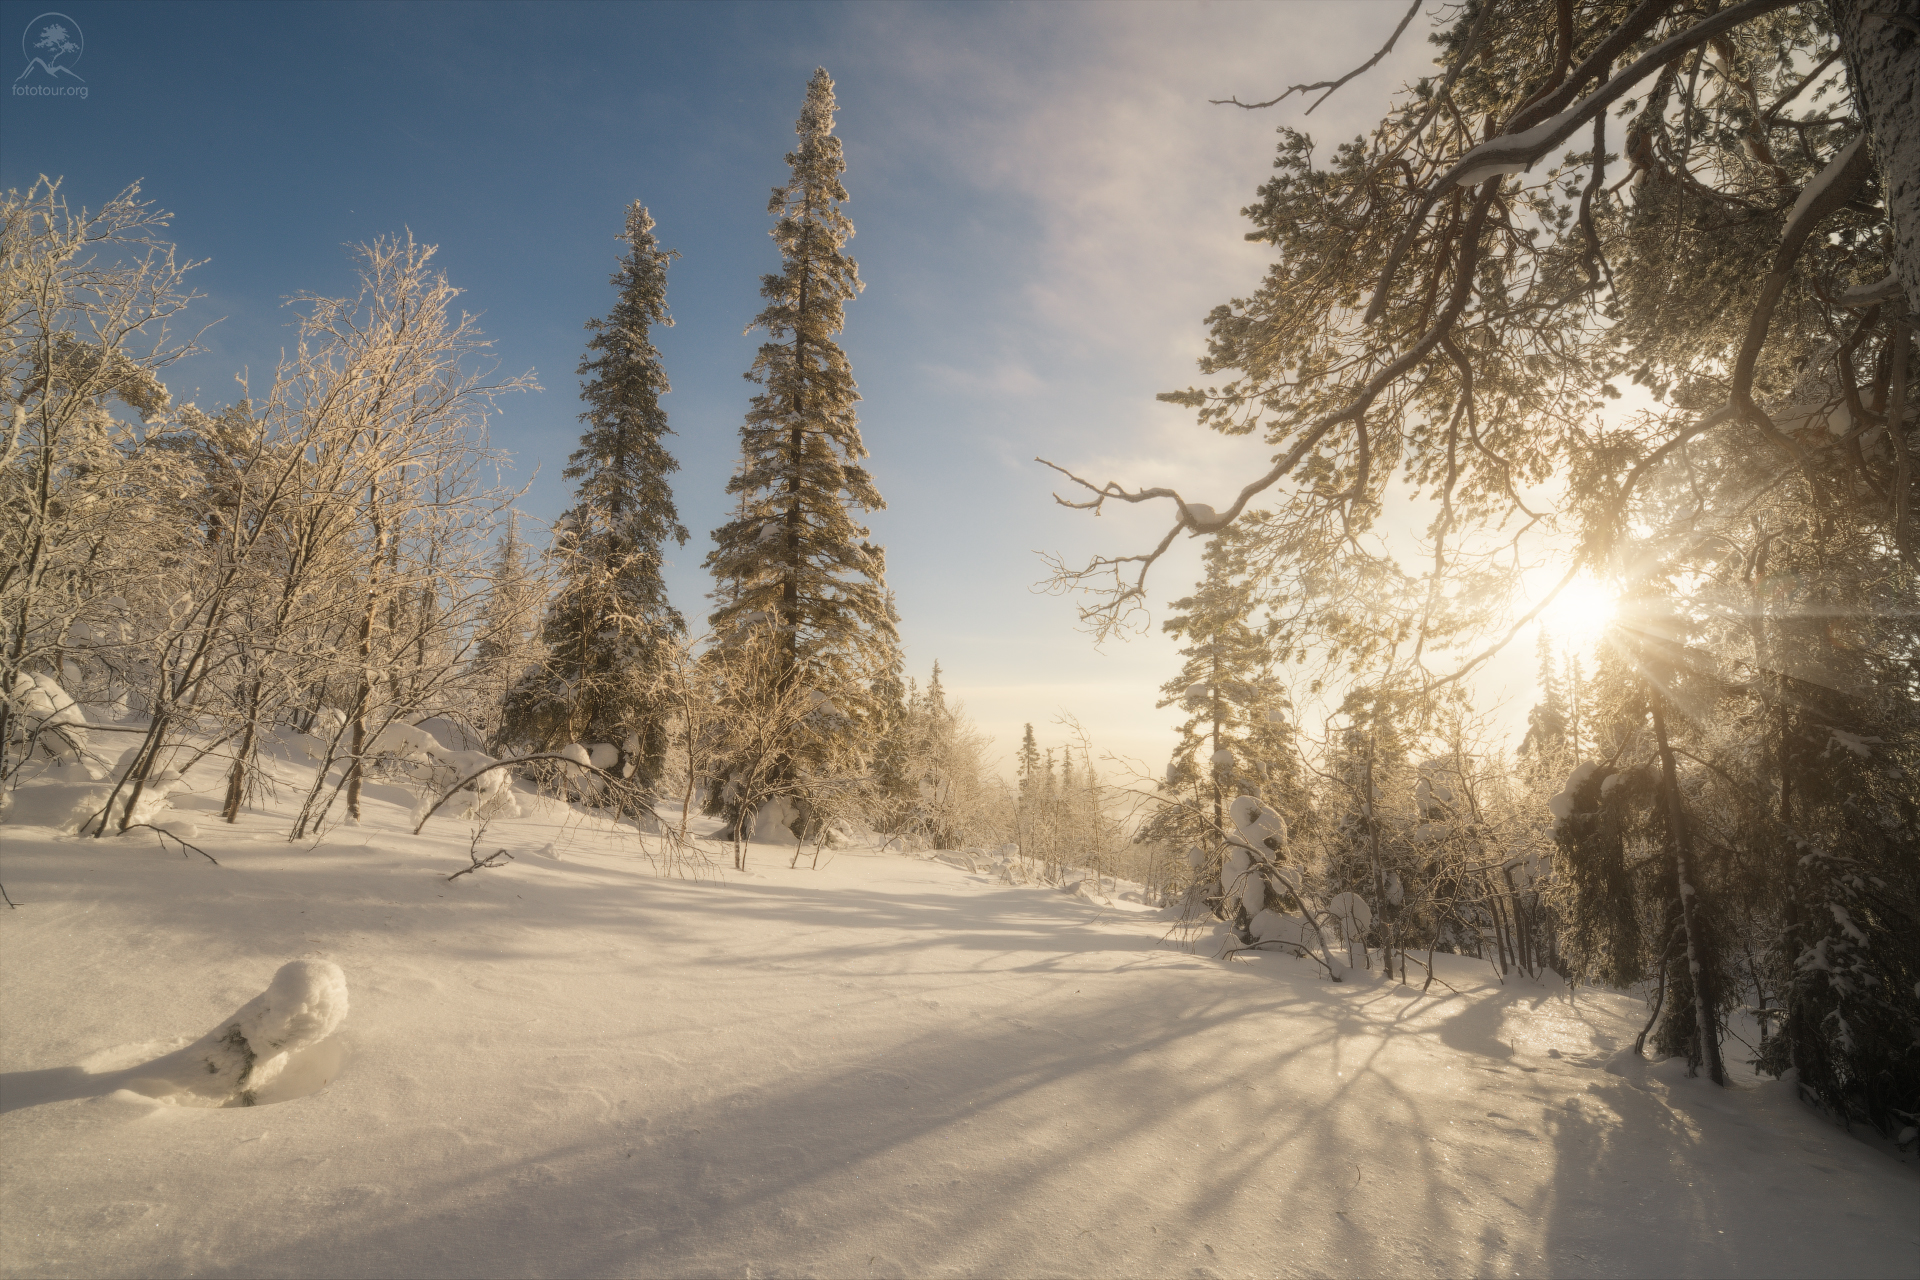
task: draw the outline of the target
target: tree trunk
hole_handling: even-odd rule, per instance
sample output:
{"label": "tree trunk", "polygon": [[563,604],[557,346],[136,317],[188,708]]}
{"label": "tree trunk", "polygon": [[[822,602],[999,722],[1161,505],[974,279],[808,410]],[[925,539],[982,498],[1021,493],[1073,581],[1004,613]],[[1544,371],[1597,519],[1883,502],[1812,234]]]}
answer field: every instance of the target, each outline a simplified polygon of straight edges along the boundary
{"label": "tree trunk", "polygon": [[1721,1057],[1714,994],[1711,988],[1711,957],[1704,934],[1704,922],[1699,917],[1697,894],[1691,880],[1691,843],[1684,802],[1679,792],[1674,754],[1668,740],[1660,695],[1656,692],[1650,700],[1653,721],[1662,762],[1664,788],[1669,810],[1669,848],[1674,860],[1689,973],[1695,1009],[1695,1028],[1699,1059],[1706,1064],[1711,1079],[1720,1086],[1727,1083]]}
{"label": "tree trunk", "polygon": [[1920,100],[1914,89],[1920,82],[1920,7],[1911,0],[1830,0],[1829,5],[1856,99],[1869,130],[1872,155],[1879,172],[1893,230],[1892,260],[1910,315],[1920,316]]}
{"label": "tree trunk", "polygon": [[236,822],[244,797],[247,766],[254,748],[260,711],[260,698],[263,687],[263,677],[256,677],[249,692],[247,703],[247,718],[240,748],[235,757],[222,816],[230,824]]}
{"label": "tree trunk", "polygon": [[348,815],[356,824],[361,818],[360,800],[364,773],[364,753],[367,746],[367,717],[372,691],[372,663],[374,626],[378,611],[381,569],[386,549],[386,529],[380,510],[377,486],[369,485],[369,506],[372,518],[375,550],[370,567],[368,587],[358,635],[358,650],[360,669],[353,708],[351,752],[346,791]]}

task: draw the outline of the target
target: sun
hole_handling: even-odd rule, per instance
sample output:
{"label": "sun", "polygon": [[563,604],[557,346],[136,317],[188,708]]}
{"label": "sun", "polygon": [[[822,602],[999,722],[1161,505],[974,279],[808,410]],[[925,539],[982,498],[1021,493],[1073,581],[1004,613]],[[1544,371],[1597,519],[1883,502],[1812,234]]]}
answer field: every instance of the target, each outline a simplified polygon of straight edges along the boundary
{"label": "sun", "polygon": [[1616,599],[1605,587],[1583,575],[1568,585],[1541,615],[1541,624],[1557,640],[1581,649],[1590,648],[1616,616]]}

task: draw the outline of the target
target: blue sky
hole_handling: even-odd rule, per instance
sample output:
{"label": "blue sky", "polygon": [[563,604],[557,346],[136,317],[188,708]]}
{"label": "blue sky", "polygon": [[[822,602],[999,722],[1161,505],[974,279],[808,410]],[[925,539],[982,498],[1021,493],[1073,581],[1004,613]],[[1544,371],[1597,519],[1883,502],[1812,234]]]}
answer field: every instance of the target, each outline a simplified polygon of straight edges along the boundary
{"label": "blue sky", "polygon": [[[568,499],[559,471],[576,442],[582,322],[607,310],[623,205],[646,202],[664,243],[683,253],[668,281],[676,327],[658,335],[671,374],[677,502],[693,536],[668,571],[674,598],[691,620],[705,615],[703,561],[746,406],[759,278],[777,265],[765,210],[811,70],[824,64],[836,80],[864,297],[851,305],[844,342],[863,396],[862,427],[887,509],[870,520],[887,553],[913,673],[934,663],[1002,753],[1030,720],[1047,741],[1062,710],[1077,714],[1101,746],[1160,765],[1175,717],[1152,706],[1178,660],[1156,626],[1198,571],[1193,547],[1157,571],[1153,632],[1098,648],[1075,629],[1074,603],[1033,590],[1045,571],[1035,551],[1143,550],[1166,527],[1164,512],[1087,516],[1055,508],[1037,453],[1127,483],[1168,483],[1215,501],[1263,467],[1258,444],[1214,438],[1153,393],[1190,383],[1208,308],[1254,285],[1267,251],[1244,242],[1238,211],[1270,168],[1275,126],[1302,123],[1298,106],[1253,113],[1206,103],[1342,73],[1377,49],[1404,9],[1389,2],[1132,4],[92,4],[55,0],[83,33],[86,100],[0,98],[0,187],[64,175],[69,201],[95,205],[135,179],[167,210],[183,254],[198,259],[207,352],[174,369],[174,394],[209,405],[233,399],[236,370],[266,377],[287,334],[286,296],[347,288],[349,244],[407,230],[431,244],[511,373],[535,368],[545,392],[509,400],[492,433],[531,487],[521,509],[550,520]],[[1325,142],[1352,136],[1377,119],[1387,94],[1431,65],[1419,19],[1394,53],[1304,123]],[[0,3],[0,66],[25,67],[14,38],[46,9]]]}

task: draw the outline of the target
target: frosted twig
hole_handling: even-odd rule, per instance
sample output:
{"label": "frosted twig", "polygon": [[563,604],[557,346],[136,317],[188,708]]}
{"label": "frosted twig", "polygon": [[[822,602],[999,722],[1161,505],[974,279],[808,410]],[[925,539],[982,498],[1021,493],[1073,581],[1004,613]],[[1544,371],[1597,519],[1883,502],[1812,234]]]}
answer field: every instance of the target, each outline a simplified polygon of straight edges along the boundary
{"label": "frosted twig", "polygon": [[497,867],[503,865],[497,860],[503,857],[512,861],[514,856],[502,848],[484,859],[479,859],[470,851],[470,866],[455,872],[445,878],[448,882],[462,875],[469,874],[480,869]]}
{"label": "frosted twig", "polygon": [[1303,93],[1324,89],[1324,93],[1303,114],[1308,115],[1343,85],[1377,65],[1386,54],[1392,51],[1398,39],[1421,7],[1422,0],[1415,0],[1381,49],[1363,64],[1335,80],[1291,86],[1278,96],[1264,102],[1244,103],[1233,97],[1223,100],[1208,100],[1211,105],[1234,105],[1250,110],[1261,109],[1275,105],[1295,93]]}
{"label": "frosted twig", "polygon": [[183,847],[183,857],[187,855],[185,851],[189,849],[200,854],[216,865],[220,865],[215,858],[204,850],[180,837],[175,833],[149,823],[131,823],[124,830],[129,831],[142,828],[154,830],[162,838],[162,846],[164,850],[164,838],[172,838]]}

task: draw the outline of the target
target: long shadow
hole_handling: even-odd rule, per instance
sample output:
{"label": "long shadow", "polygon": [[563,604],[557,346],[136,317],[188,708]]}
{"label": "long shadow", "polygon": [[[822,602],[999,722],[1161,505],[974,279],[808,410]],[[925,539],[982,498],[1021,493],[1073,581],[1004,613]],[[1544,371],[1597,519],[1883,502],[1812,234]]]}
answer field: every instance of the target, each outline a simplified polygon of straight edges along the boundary
{"label": "long shadow", "polygon": [[[1775,1197],[1763,1168],[1785,1143],[1738,1110],[1705,1118],[1664,1098],[1665,1082],[1528,1054],[1507,1028],[1546,997],[1525,987],[1422,998],[1393,986],[1323,983],[1304,965],[1274,957],[1197,973],[1153,957],[1154,937],[1095,924],[1096,911],[1063,895],[986,888],[952,896],[758,883],[607,885],[632,874],[597,860],[515,871],[450,890],[423,875],[380,879],[345,870],[351,855],[287,854],[273,896],[299,899],[319,930],[366,928],[369,907],[381,907],[436,960],[506,973],[546,958],[580,961],[579,930],[611,938],[614,925],[692,958],[663,978],[787,969],[838,977],[876,1001],[895,974],[983,993],[978,1013],[782,1079],[742,1071],[738,1056],[782,1056],[782,1027],[742,1027],[725,1050],[695,1038],[663,1044],[686,1058],[668,1108],[565,1112],[443,1161],[407,1165],[404,1202],[375,1205],[268,1187],[257,1210],[294,1225],[269,1243],[227,1226],[136,1268],[150,1273],[386,1275],[1023,1274],[1269,1274],[1326,1268],[1348,1274],[1788,1274],[1817,1253],[1829,1273],[1863,1273],[1886,1232],[1829,1230],[1830,1198]],[[1123,986],[1068,1003],[1063,983],[994,1004],[994,975],[1114,973],[1118,952],[1139,955]],[[242,873],[203,903],[181,902],[181,929],[218,939],[248,881]],[[76,1085],[67,1068],[20,1073],[23,1095],[51,1102]],[[632,1055],[654,1045],[616,1027],[582,1050]],[[487,1062],[462,1058],[453,1092],[491,1086]],[[88,895],[141,895],[143,874],[84,884]],[[1727,1143],[1752,1141],[1751,1170],[1727,1170]],[[1886,1192],[1847,1183],[1870,1213],[1886,1214]],[[272,931],[234,944],[277,962]],[[607,971],[644,972],[644,958],[605,961]],[[459,857],[458,837],[427,846]]]}
{"label": "long shadow", "polygon": [[47,1103],[103,1096],[121,1087],[118,1073],[89,1073],[76,1066],[0,1073],[0,1114]]}
{"label": "long shadow", "polygon": [[[1260,1044],[1260,1021],[1309,1011],[1320,1001],[1282,980],[1183,1006],[1180,1017],[1143,1025],[1137,1000],[1118,1000],[1074,1018],[1072,1042],[1024,1028],[929,1033],[828,1077],[716,1100],[628,1128],[619,1140],[597,1131],[412,1188],[404,1221],[317,1226],[315,1234],[224,1264],[224,1274],[297,1272],[320,1240],[350,1230],[350,1257],[380,1257],[387,1268],[419,1274],[540,1274],[542,1241],[572,1241],[562,1266],[578,1274],[959,1273],[1165,1274],[1218,1265],[1235,1274],[1284,1267],[1286,1255],[1344,1255],[1358,1272],[1391,1272],[1400,1248],[1342,1219],[1347,1168],[1356,1157],[1376,1173],[1420,1158],[1421,1103],[1401,1089],[1382,1095],[1399,1114],[1402,1132],[1369,1138],[1340,1124],[1337,1109],[1289,1107],[1289,1071],[1320,1071],[1342,1037],[1335,1026],[1279,1044]],[[1403,1234],[1460,1235],[1450,1204],[1400,1205]],[[422,1256],[423,1225],[454,1216],[466,1225],[461,1257]],[[557,1177],[551,1189],[530,1188],[519,1175],[531,1164]],[[1485,1257],[1473,1249],[1434,1258],[1478,1271]],[[1165,979],[1153,998],[1180,995]]]}

